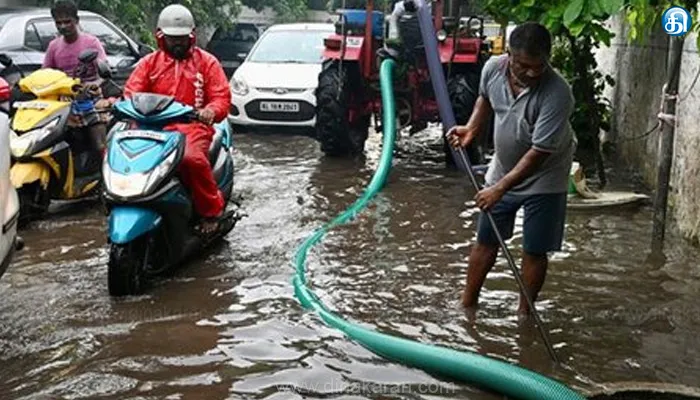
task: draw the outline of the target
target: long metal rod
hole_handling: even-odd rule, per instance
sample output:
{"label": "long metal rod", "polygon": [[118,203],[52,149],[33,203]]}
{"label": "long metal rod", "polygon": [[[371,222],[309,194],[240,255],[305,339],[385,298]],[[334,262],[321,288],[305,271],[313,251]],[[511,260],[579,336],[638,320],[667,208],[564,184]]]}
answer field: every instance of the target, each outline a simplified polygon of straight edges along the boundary
{"label": "long metal rod", "polygon": [[[548,333],[543,324],[539,316],[532,300],[529,294],[526,290],[524,283],[513,258],[500,232],[490,211],[486,210],[486,214],[496,236],[505,255],[509,265],[521,291],[526,300],[537,325],[549,354],[555,363],[559,363],[558,359],[551,343]],[[479,192],[480,188],[473,172],[470,162],[463,149],[459,148],[457,151],[466,168],[469,177],[474,188]]]}

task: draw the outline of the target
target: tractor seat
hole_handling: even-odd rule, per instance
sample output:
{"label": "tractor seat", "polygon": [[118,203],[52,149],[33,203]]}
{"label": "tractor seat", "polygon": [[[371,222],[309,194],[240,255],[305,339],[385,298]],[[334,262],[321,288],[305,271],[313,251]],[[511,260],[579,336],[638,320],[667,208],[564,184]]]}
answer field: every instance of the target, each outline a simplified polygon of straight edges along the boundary
{"label": "tractor seat", "polygon": [[208,156],[211,166],[214,167],[221,149],[222,147],[223,132],[220,130],[216,130],[215,134],[214,134],[212,142],[209,149]]}
{"label": "tractor seat", "polygon": [[[366,10],[358,9],[342,9],[336,11],[339,15],[339,19],[335,24],[336,34],[342,34],[341,25],[344,17],[346,23],[345,27],[347,31],[353,31],[354,36],[364,34],[366,26]],[[383,38],[384,20],[384,14],[379,11],[373,11],[372,16],[372,35],[376,38]]]}
{"label": "tractor seat", "polygon": [[455,17],[443,17],[443,29],[448,33],[452,33],[457,28],[459,23]]}

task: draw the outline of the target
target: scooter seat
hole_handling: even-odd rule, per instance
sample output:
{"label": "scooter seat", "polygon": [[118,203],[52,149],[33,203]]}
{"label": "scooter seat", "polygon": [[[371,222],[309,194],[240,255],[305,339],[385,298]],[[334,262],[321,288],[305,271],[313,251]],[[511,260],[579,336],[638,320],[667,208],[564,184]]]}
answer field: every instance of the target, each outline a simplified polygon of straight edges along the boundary
{"label": "scooter seat", "polygon": [[223,133],[221,130],[216,130],[215,134],[214,134],[212,142],[210,146],[208,154],[210,163],[213,167],[215,164],[219,154],[222,147]]}

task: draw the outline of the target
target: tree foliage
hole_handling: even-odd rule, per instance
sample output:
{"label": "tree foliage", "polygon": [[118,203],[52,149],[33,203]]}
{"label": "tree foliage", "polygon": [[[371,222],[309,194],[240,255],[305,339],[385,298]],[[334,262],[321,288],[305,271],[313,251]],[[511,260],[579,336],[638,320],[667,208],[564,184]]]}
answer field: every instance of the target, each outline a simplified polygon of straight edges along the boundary
{"label": "tree foliage", "polygon": [[[650,1],[648,0],[627,0],[625,7],[625,18],[630,28],[629,33],[629,40],[644,43],[652,31],[662,26],[662,19],[664,11],[674,6],[681,6],[691,13],[693,24],[691,28],[691,32],[700,33],[700,13],[698,9],[698,0],[671,1],[663,0]],[[697,35],[697,44],[700,49],[700,35]]]}
{"label": "tree foliage", "polygon": [[[198,26],[230,26],[235,23],[235,18],[240,12],[243,5],[259,11],[269,7],[276,12],[278,21],[285,22],[301,20],[306,17],[307,7],[307,0],[183,0],[179,1],[167,0],[75,0],[79,8],[96,12],[106,16],[122,28],[127,34],[144,42],[153,44],[153,33],[159,12],[168,5],[178,3],[185,5],[192,11]],[[39,0],[46,5],[50,5],[53,0]]]}

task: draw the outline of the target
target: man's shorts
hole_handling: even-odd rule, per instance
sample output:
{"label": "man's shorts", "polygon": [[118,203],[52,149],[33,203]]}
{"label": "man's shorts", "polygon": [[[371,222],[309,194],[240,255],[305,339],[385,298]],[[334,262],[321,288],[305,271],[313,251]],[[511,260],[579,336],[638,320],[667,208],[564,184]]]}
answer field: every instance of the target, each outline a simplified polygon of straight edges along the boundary
{"label": "man's shorts", "polygon": [[[557,193],[553,194],[519,195],[505,194],[502,199],[491,208],[491,213],[503,239],[506,240],[512,237],[515,223],[516,213],[520,208],[524,206],[523,239],[523,249],[526,253],[534,255],[542,255],[552,251],[559,251],[563,242],[567,202],[567,193]],[[482,212],[479,218],[478,225],[477,241],[482,244],[499,246],[498,240],[486,214]]]}

